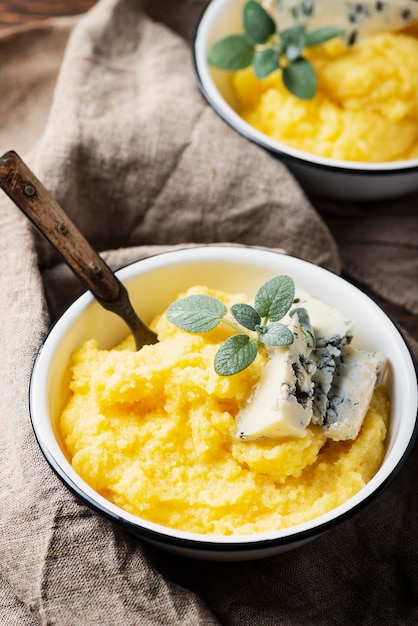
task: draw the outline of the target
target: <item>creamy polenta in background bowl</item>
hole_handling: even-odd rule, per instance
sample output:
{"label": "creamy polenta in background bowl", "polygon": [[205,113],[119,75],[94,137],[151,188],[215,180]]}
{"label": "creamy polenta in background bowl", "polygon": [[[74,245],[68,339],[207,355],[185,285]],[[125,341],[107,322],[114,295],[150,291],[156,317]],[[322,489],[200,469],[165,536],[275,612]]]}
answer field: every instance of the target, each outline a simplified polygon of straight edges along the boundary
{"label": "creamy polenta in background bowl", "polygon": [[[135,352],[123,321],[98,305],[87,292],[68,309],[51,330],[34,365],[30,394],[30,409],[34,431],[46,459],[66,485],[89,506],[142,539],[163,548],[191,557],[222,560],[250,559],[273,555],[300,545],[326,531],[373,500],[397,474],[409,454],[417,431],[417,381],[413,360],[404,339],[385,313],[361,291],[327,270],[284,254],[238,246],[206,246],[173,251],[134,263],[118,272],[139,315],[157,330],[161,342]],[[214,370],[214,359],[220,344],[232,335],[226,324],[201,334],[182,331],[163,314],[181,295],[212,295],[229,306],[234,303],[252,302],[260,286],[278,275],[290,276],[296,285],[296,306],[304,306],[306,292],[320,305],[306,304],[318,337],[335,337],[334,328],[344,327],[353,340],[339,345],[348,360],[359,349],[378,356],[378,363],[385,362],[385,371],[357,433],[339,429],[338,420],[315,421],[303,384],[314,373],[307,366],[298,379],[300,398],[305,398],[296,413],[291,409],[292,397],[286,399],[291,419],[271,419],[255,402],[255,412],[248,412],[249,391],[261,386],[261,379],[272,361],[262,349],[248,367],[232,375],[221,375]],[[290,354],[292,372],[309,359],[296,360],[291,355],[310,354],[309,333],[301,332],[297,316],[289,317],[295,340],[289,348],[275,348],[279,356],[278,371],[287,372],[281,355]],[[279,430],[279,439],[271,439],[271,428]],[[328,355],[331,344],[322,346]]]}
{"label": "creamy polenta in background bowl", "polygon": [[234,71],[226,71],[213,66],[208,59],[213,45],[224,37],[243,32],[243,9],[247,0],[212,0],[204,13],[197,29],[194,46],[195,64],[199,84],[203,94],[214,109],[229,125],[245,137],[284,161],[308,193],[341,200],[381,200],[400,196],[418,191],[418,6],[413,0],[356,3],[331,0],[264,0],[259,3],[273,16],[280,32],[299,24],[309,31],[324,27],[338,27],[342,34],[321,44],[305,48],[302,55],[308,59],[315,70],[317,89],[314,97],[300,98],[290,93],[281,80],[282,68],[260,78],[256,76],[253,65]]}

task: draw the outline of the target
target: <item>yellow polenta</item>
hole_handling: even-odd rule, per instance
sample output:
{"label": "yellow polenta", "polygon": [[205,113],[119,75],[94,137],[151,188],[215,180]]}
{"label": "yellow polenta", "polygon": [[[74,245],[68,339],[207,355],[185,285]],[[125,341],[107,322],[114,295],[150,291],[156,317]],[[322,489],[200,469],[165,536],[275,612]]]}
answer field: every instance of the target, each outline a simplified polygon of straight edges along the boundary
{"label": "yellow polenta", "polygon": [[338,39],[310,49],[306,52],[315,68],[318,80],[318,93],[312,100],[304,101],[293,96],[284,88],[278,71],[262,80],[256,78],[251,68],[237,72],[232,76],[233,86],[238,102],[238,112],[248,123],[267,135],[288,145],[318,155],[345,160],[374,162],[418,158],[418,37],[405,33],[383,33],[371,37],[347,49]]}
{"label": "yellow polenta", "polygon": [[[152,325],[161,342],[135,351],[130,337],[113,351],[99,350],[94,339],[87,342],[73,355],[71,388],[72,395],[61,417],[60,428],[73,467],[92,488],[127,511],[157,523],[183,530],[224,535],[244,534],[283,528],[306,521],[335,507],[359,491],[375,474],[383,458],[389,403],[383,387],[377,390],[358,438],[351,442],[328,441],[318,427],[309,427],[305,438],[282,441],[272,440],[245,442],[234,439],[234,418],[266,362],[266,356],[260,353],[250,367],[235,376],[221,377],[214,372],[213,361],[220,342],[224,341],[229,331],[217,329],[204,335],[189,334],[176,328],[162,314]],[[219,298],[228,305],[244,301],[243,293],[232,296],[202,288],[194,288],[187,293],[205,293]]]}

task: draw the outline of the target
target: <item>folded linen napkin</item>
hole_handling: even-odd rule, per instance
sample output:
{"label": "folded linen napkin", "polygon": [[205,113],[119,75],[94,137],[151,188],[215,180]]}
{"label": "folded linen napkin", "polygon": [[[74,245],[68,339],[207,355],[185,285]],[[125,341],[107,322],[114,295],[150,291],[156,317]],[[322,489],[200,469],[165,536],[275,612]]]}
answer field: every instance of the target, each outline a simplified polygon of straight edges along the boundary
{"label": "folded linen napkin", "polygon": [[[197,17],[207,2],[198,0],[170,1],[100,0],[88,15],[8,31],[0,37],[0,150],[17,149],[95,247],[114,268],[174,245],[228,242],[276,247],[340,272],[340,253],[330,230],[283,165],[239,137],[217,117],[198,94],[189,43]],[[163,553],[138,541],[77,501],[55,477],[40,452],[31,429],[27,404],[27,393],[32,363],[51,322],[79,292],[80,285],[14,206],[2,195],[0,199],[0,257],[1,269],[0,334],[2,366],[0,402],[0,623],[6,626],[40,624],[45,625],[231,625],[414,624],[418,618],[417,496],[413,478],[418,470],[416,453],[392,487],[371,507],[304,548],[258,562],[221,564],[194,561]],[[365,234],[361,220],[349,220],[341,233],[337,216],[331,220],[334,232],[344,241],[342,258],[347,260],[357,232]],[[416,267],[412,253],[401,279],[409,278],[408,298],[401,302],[402,287],[395,292],[394,302],[415,308],[418,295],[413,279]],[[409,228],[401,241],[393,240],[399,265],[415,244]],[[374,240],[361,236],[362,253],[374,242],[383,249],[392,223]],[[355,276],[376,290],[375,273]]]}

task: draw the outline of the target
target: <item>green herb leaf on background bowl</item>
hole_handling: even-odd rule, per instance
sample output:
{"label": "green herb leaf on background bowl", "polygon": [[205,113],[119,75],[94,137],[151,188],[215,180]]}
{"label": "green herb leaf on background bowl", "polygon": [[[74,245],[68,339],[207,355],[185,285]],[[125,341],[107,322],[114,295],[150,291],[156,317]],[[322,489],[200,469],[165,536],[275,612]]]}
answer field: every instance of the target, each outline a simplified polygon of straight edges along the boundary
{"label": "green herb leaf on background bowl", "polygon": [[300,99],[311,99],[315,96],[317,89],[317,82],[315,72],[310,62],[303,54],[305,48],[318,45],[344,34],[343,28],[325,27],[308,32],[304,26],[295,26],[281,31],[272,17],[257,0],[248,0],[243,7],[242,15],[243,33],[239,34],[232,34],[222,38],[213,44],[208,55],[208,63],[220,69],[230,71],[236,71],[252,65],[256,76],[261,80],[278,69],[282,69],[282,81],[287,90]]}

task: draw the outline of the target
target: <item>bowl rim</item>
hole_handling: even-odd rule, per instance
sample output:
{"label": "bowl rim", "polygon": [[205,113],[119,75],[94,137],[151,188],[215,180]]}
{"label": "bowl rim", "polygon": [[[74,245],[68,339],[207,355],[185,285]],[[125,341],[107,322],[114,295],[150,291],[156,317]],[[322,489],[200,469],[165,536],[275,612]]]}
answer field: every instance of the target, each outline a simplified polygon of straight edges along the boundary
{"label": "bowl rim", "polygon": [[[413,427],[406,446],[388,474],[372,489],[373,484],[381,469],[358,493],[334,509],[307,522],[283,529],[247,535],[235,535],[231,536],[204,534],[178,530],[155,523],[129,513],[107,500],[91,488],[73,470],[56,440],[56,447],[61,450],[61,458],[57,458],[44,435],[37,416],[47,413],[46,399],[39,399],[39,389],[45,387],[47,373],[42,368],[44,359],[48,363],[54,353],[54,342],[63,337],[70,326],[95,300],[92,294],[86,291],[70,304],[52,325],[44,338],[35,358],[31,373],[29,388],[29,409],[32,428],[42,453],[52,470],[70,491],[93,510],[135,535],[167,545],[208,551],[212,553],[241,552],[247,553],[301,542],[322,534],[330,528],[350,518],[382,493],[400,472],[407,460],[418,436],[418,388],[416,384],[415,404],[417,410]],[[372,304],[393,327],[399,342],[414,371],[416,381],[418,377],[418,367],[411,349],[402,332],[383,308],[359,288],[334,272],[309,261],[279,251],[253,246],[226,244],[200,245],[167,250],[130,263],[120,268],[116,273],[122,282],[156,267],[164,267],[166,258],[174,256],[180,259],[198,254],[198,259],[209,260],[217,252],[230,257],[239,249],[283,257],[297,263],[307,264],[340,280]]]}
{"label": "bowl rim", "polygon": [[418,171],[418,158],[404,160],[371,162],[345,160],[317,155],[289,146],[283,142],[274,139],[256,129],[239,116],[221,95],[213,80],[206,57],[207,43],[213,21],[222,11],[225,5],[229,4],[231,0],[211,0],[202,13],[198,21],[193,35],[192,50],[193,62],[199,88],[204,97],[221,119],[233,129],[243,135],[246,139],[270,152],[277,154],[285,161],[302,164],[313,169],[327,169],[337,173],[350,173],[357,176],[371,176],[375,178],[383,176],[406,175]]}

